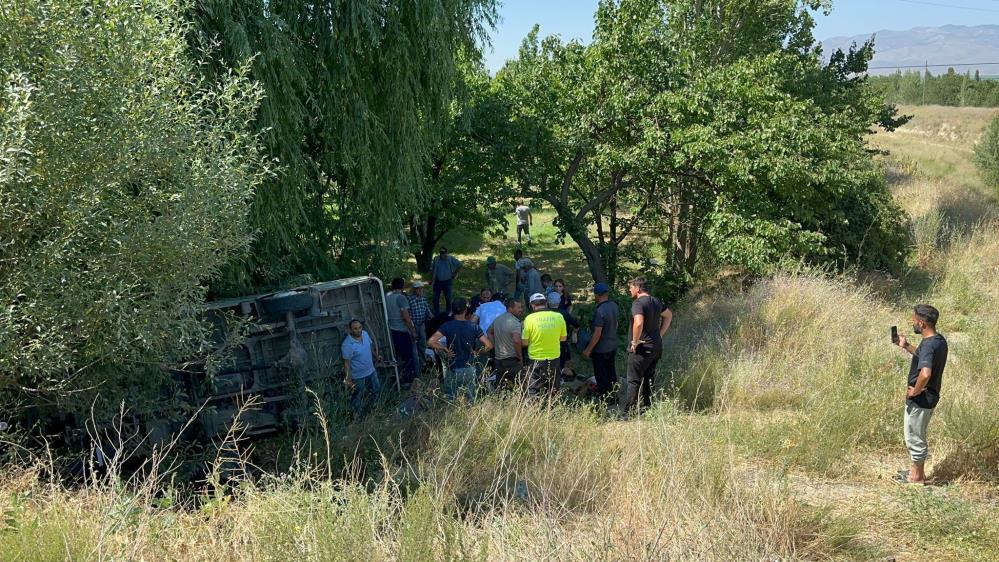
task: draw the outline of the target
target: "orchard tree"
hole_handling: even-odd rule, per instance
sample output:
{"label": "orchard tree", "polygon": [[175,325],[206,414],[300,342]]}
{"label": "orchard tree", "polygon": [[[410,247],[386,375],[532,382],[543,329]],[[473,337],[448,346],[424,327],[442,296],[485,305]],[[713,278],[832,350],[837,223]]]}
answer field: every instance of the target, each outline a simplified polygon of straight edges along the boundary
{"label": "orchard tree", "polygon": [[557,227],[581,247],[595,281],[614,281],[620,247],[637,230],[660,238],[675,276],[689,279],[705,249],[723,262],[761,271],[788,255],[820,260],[856,260],[873,268],[897,264],[905,244],[902,217],[864,145],[864,136],[875,123],[891,129],[902,121],[860,78],[873,52],[870,44],[834,54],[826,64],[811,34],[812,12],[825,3],[788,0],[679,0],[675,1],[605,0],[599,4],[594,40],[587,46],[551,37],[539,40],[536,30],[525,40],[518,59],[508,64],[496,78],[514,102],[514,118],[539,130],[536,149],[521,159],[520,184],[526,193],[555,207]]}
{"label": "orchard tree", "polygon": [[258,106],[262,92],[240,72],[228,74],[213,85],[205,84],[186,44],[187,27],[175,2],[7,0],[0,12],[0,216],[0,387],[49,396],[80,388],[100,389],[110,369],[182,357],[200,350],[208,334],[199,317],[207,286],[231,260],[243,255],[250,242],[248,207],[265,169],[256,138],[243,128]]}

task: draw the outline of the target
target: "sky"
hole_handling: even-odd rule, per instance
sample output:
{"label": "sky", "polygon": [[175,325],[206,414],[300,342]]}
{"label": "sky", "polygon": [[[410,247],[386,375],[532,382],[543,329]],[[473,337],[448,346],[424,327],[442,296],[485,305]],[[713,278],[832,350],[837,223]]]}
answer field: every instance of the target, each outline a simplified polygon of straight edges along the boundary
{"label": "sky", "polygon": [[[999,0],[833,0],[833,11],[828,17],[818,14],[815,35],[819,40],[839,36],[849,36],[872,33],[881,30],[904,30],[923,26],[999,24]],[[539,24],[542,36],[558,33],[564,40],[577,39],[588,42],[593,34],[593,16],[598,0],[500,0],[501,21],[492,35],[492,50],[487,48],[486,57],[487,66],[492,73],[499,69],[507,59],[516,57],[520,43],[535,23]]]}

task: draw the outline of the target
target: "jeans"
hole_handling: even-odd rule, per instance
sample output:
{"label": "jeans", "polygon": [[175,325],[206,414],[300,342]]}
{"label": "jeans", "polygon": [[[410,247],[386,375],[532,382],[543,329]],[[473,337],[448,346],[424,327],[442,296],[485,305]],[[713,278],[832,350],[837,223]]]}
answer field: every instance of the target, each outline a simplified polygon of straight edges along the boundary
{"label": "jeans", "polygon": [[426,360],[427,338],[425,327],[422,323],[418,325],[415,325],[416,331],[416,336],[414,340],[414,351],[415,365],[417,376],[421,376],[423,371],[423,367]]}
{"label": "jeans", "polygon": [[363,414],[365,409],[379,397],[381,385],[376,372],[365,377],[358,379],[353,379],[354,385],[350,401],[354,413],[355,419],[360,419]]}
{"label": "jeans", "polygon": [[560,387],[561,381],[561,375],[557,372],[559,359],[547,359],[532,360],[526,370],[528,381],[528,397],[535,397],[541,395],[547,395],[553,397]]}
{"label": "jeans", "polygon": [[927,430],[934,409],[921,408],[907,403],[905,408],[904,423],[904,435],[905,443],[913,463],[917,465],[923,465],[929,454],[927,439]]}
{"label": "jeans", "polygon": [[604,352],[598,352],[594,351],[591,355],[594,375],[596,379],[597,387],[597,397],[601,399],[606,399],[617,383],[616,364],[615,366],[616,351]]}
{"label": "jeans", "polygon": [[452,303],[452,293],[453,279],[446,280],[435,280],[433,284],[433,307],[435,315],[440,313],[440,297],[442,293],[445,298],[447,310],[449,313]]}
{"label": "jeans", "polygon": [[628,412],[637,406],[641,410],[651,405],[651,399],[653,392],[655,371],[662,354],[662,346],[650,346],[642,344],[638,346],[635,352],[629,354],[628,361],[627,386],[627,394],[621,411]]}
{"label": "jeans", "polygon": [[473,366],[469,366],[458,368],[448,368],[444,376],[443,389],[449,399],[455,400],[461,391],[468,402],[473,402],[477,393],[478,379],[477,369]]}
{"label": "jeans", "polygon": [[403,384],[408,384],[412,382],[416,375],[414,352],[415,347],[412,337],[408,331],[404,331],[390,330],[393,348],[401,370],[400,379]]}

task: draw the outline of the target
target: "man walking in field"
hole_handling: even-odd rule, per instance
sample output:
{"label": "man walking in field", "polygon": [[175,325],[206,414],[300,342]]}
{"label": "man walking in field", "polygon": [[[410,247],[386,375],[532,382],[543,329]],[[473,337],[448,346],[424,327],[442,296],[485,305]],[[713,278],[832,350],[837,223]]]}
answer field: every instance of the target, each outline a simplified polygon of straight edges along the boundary
{"label": "man walking in field", "polygon": [[438,256],[435,256],[431,264],[433,295],[433,306],[434,314],[440,314],[440,297],[443,293],[446,303],[446,311],[452,309],[452,297],[453,281],[457,276],[462,267],[462,262],[453,256],[449,255],[447,248],[442,246],[439,250]]}
{"label": "man walking in field", "polygon": [[548,310],[546,297],[540,293],[536,293],[531,296],[530,301],[533,312],[524,319],[521,337],[522,345],[527,348],[530,362],[527,368],[528,384],[528,397],[535,397],[541,395],[553,396],[560,386],[560,377],[558,371],[559,359],[561,355],[561,343],[567,340],[567,328],[563,315],[556,311]]}
{"label": "man walking in field", "polygon": [[531,243],[531,239],[530,228],[533,224],[533,217],[530,208],[523,200],[515,209],[515,214],[517,225],[517,237],[518,245],[522,244],[522,234],[526,236],[529,246]]}
{"label": "man walking in field", "polygon": [[582,355],[592,359],[594,376],[597,384],[597,397],[604,400],[609,396],[617,382],[616,365],[615,365],[618,342],[617,330],[618,326],[619,309],[616,303],[609,298],[610,287],[603,283],[598,283],[592,288],[597,303],[593,319],[593,332],[590,341]]}
{"label": "man walking in field", "polygon": [[634,300],[631,309],[632,321],[628,351],[627,393],[622,408],[623,413],[628,414],[634,409],[641,410],[650,406],[654,387],[654,375],[663,350],[662,338],[668,330],[672,321],[672,311],[657,298],[649,294],[648,283],[644,277],[636,277],[629,282],[629,291]]}
{"label": "man walking in field", "polygon": [[939,317],[939,310],[929,305],[921,304],[914,307],[912,319],[914,333],[923,337],[917,348],[908,342],[905,336],[899,336],[898,346],[912,355],[907,387],[904,420],[904,439],[912,462],[910,470],[900,472],[899,480],[907,483],[924,484],[926,479],[924,464],[929,455],[927,436],[928,425],[933,412],[939,400],[943,373],[948,357],[948,345],[946,339],[935,330]]}

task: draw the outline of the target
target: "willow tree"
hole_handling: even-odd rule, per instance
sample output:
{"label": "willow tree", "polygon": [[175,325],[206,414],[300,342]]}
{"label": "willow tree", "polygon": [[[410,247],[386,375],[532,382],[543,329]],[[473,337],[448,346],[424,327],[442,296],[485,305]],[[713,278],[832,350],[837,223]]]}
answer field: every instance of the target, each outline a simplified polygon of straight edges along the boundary
{"label": "willow tree", "polygon": [[257,190],[250,215],[257,231],[251,258],[232,271],[221,291],[240,291],[277,284],[298,274],[326,277],[367,271],[405,252],[404,227],[407,211],[425,205],[423,185],[432,149],[440,144],[441,132],[448,126],[459,53],[477,51],[495,17],[495,0],[198,0],[190,14],[198,29],[193,41],[215,55],[219,74],[250,61],[252,77],[262,85],[266,96],[252,125],[259,132],[278,166],[279,175]]}

